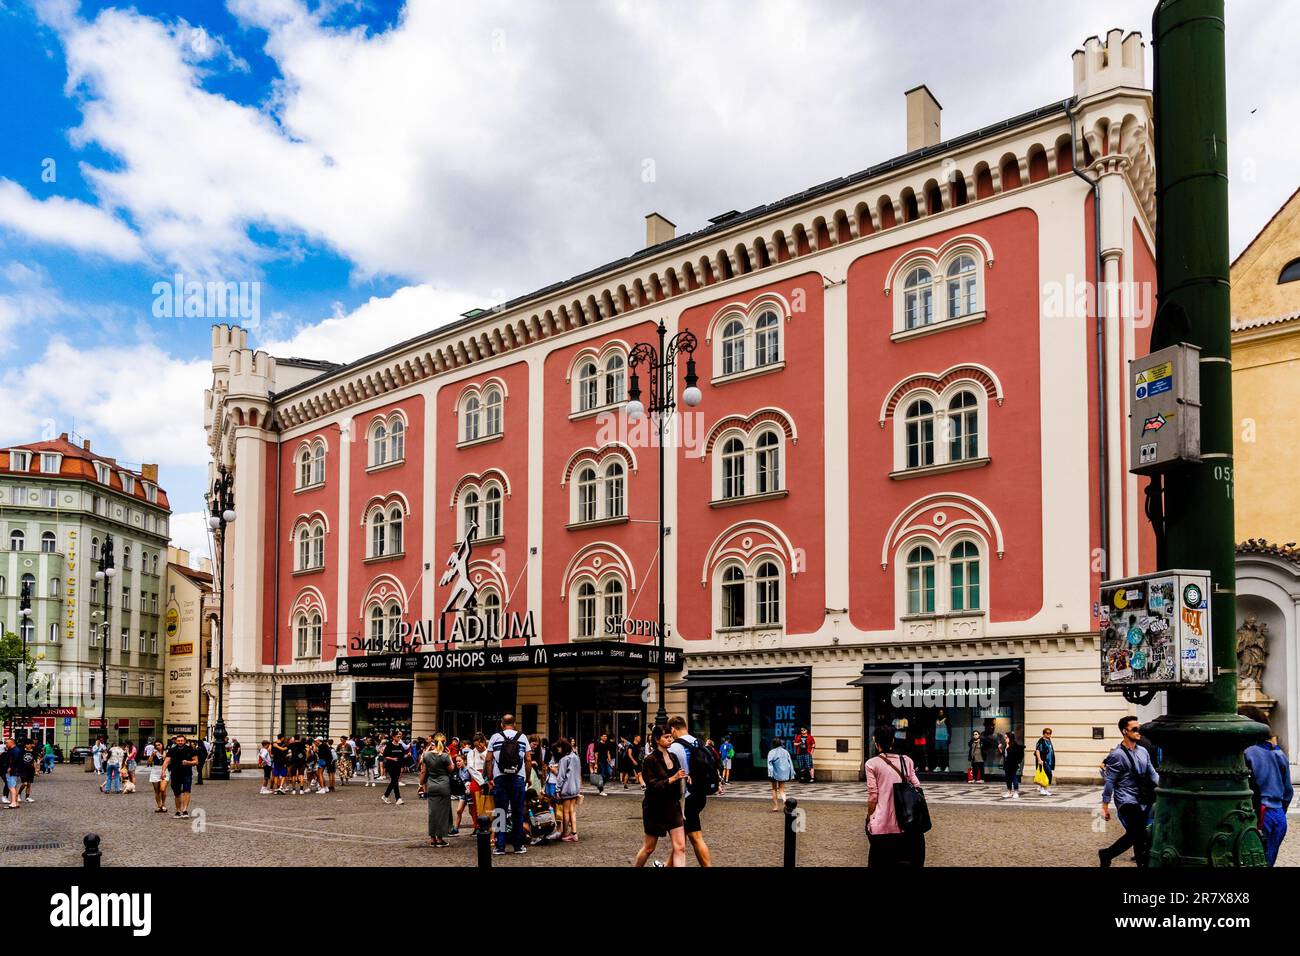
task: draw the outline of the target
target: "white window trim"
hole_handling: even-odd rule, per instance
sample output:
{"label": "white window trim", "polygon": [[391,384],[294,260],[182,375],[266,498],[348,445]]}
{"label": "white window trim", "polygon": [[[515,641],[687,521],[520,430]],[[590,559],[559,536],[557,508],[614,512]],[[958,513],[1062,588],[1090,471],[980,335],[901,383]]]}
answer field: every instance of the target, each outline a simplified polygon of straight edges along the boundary
{"label": "white window trim", "polygon": [[[726,634],[775,631],[784,632],[787,626],[789,603],[789,582],[791,576],[783,558],[775,552],[763,550],[752,556],[747,562],[735,557],[721,561],[713,568],[711,578],[713,631],[715,636]],[[757,572],[760,566],[770,561],[776,565],[780,584],[779,603],[779,619],[776,623],[757,624]],[[730,567],[739,567],[744,574],[743,585],[743,626],[723,626],[723,576]]]}
{"label": "white window trim", "polygon": [[[788,440],[784,430],[775,423],[767,421],[756,424],[747,430],[737,426],[729,428],[715,437],[710,453],[712,474],[711,478],[712,492],[711,507],[722,507],[744,502],[784,497],[789,494]],[[744,446],[744,493],[738,497],[725,498],[723,494],[723,448],[731,438],[739,438]],[[775,434],[777,438],[778,472],[778,488],[760,493],[758,489],[757,458],[759,436],[768,432]]]}
{"label": "white window trim", "polygon": [[[631,371],[629,367],[629,346],[620,340],[613,340],[596,347],[586,347],[576,355],[569,368],[567,381],[570,386],[570,420],[579,419],[622,407],[626,403]],[[623,358],[623,382],[622,395],[615,402],[605,402],[609,373],[608,365],[610,357],[616,353]],[[596,399],[594,405],[583,407],[580,371],[589,361],[595,365]]]}
{"label": "white window trim", "polygon": [[[790,320],[790,311],[785,302],[769,295],[756,300],[747,307],[733,306],[719,313],[710,324],[709,336],[711,343],[712,368],[710,384],[719,385],[746,378],[785,369],[787,353],[787,337],[785,327]],[[777,359],[761,365],[757,364],[757,324],[759,317],[770,311],[777,315]],[[743,369],[724,372],[724,330],[734,321],[739,321],[742,327],[741,348],[743,359]]]}
{"label": "white window trim", "polygon": [[[605,590],[608,582],[616,579],[622,586],[623,608],[623,617],[627,615],[631,592],[627,581],[620,571],[610,570],[597,577],[588,572],[581,573],[572,579],[566,593],[569,595],[569,633],[571,642],[602,641],[610,638],[605,632],[606,598]],[[581,602],[579,594],[581,588],[584,583],[590,583],[595,589],[595,602],[593,632],[590,636],[580,636],[578,623],[580,618],[579,607]]]}
{"label": "white window trim", "polygon": [[[895,557],[896,617],[899,621],[935,619],[950,617],[966,618],[988,616],[990,561],[990,546],[976,534],[958,532],[945,537],[942,542],[929,534],[914,534],[905,539],[894,552]],[[951,556],[956,547],[963,542],[973,542],[977,548],[980,567],[980,608],[953,611],[951,607]],[[910,551],[919,544],[929,547],[935,556],[935,607],[933,612],[910,612],[908,604],[907,573],[907,558]]]}
{"label": "white window trim", "polygon": [[[984,385],[973,379],[958,379],[944,388],[941,393],[923,385],[908,391],[895,403],[892,415],[893,424],[894,466],[891,476],[896,478],[976,467],[987,464],[990,458],[990,428],[988,395]],[[949,404],[956,394],[963,391],[969,392],[975,396],[979,427],[978,434],[978,451],[974,458],[950,459]],[[928,400],[934,409],[934,459],[931,464],[909,468],[907,462],[907,408],[920,397]]]}
{"label": "white window trim", "polygon": [[[628,520],[630,501],[630,483],[631,469],[622,455],[612,452],[599,457],[587,456],[578,460],[569,471],[569,528],[576,528],[624,522]],[[580,508],[580,473],[588,467],[595,471],[596,499],[595,518],[582,518]],[[606,474],[609,466],[616,462],[623,468],[623,505],[621,514],[615,515],[610,513]]]}
{"label": "white window trim", "polygon": [[[987,316],[987,288],[986,273],[992,262],[990,251],[967,239],[942,250],[942,254],[936,255],[933,250],[917,251],[900,260],[890,271],[892,285],[885,290],[893,300],[893,317],[891,340],[898,341],[983,321]],[[947,270],[952,261],[963,255],[968,255],[975,259],[976,298],[979,307],[973,311],[957,316],[950,315],[947,294]],[[906,279],[917,266],[924,266],[932,273],[929,284],[933,305],[931,322],[909,329],[906,325]]]}

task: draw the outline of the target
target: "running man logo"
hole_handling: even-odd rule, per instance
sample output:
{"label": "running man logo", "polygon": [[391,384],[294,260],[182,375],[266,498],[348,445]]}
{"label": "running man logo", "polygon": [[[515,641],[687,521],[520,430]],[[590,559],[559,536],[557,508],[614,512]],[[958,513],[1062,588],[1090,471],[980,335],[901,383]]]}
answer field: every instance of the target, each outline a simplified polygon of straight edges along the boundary
{"label": "running man logo", "polygon": [[1182,621],[1189,631],[1197,636],[1203,636],[1202,623],[1202,617],[1203,611],[1199,609],[1184,608],[1182,612]]}
{"label": "running man logo", "polygon": [[90,928],[130,927],[137,938],[151,935],[151,893],[82,893],[75,884],[68,893],[57,893],[51,896],[50,925],[57,928]]}

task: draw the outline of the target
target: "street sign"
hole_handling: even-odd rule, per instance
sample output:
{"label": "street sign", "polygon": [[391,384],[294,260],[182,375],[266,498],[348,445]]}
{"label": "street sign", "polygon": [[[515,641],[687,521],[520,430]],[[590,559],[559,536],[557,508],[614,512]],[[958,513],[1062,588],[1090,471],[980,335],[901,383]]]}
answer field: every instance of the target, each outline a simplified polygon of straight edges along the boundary
{"label": "street sign", "polygon": [[1208,572],[1171,570],[1101,584],[1101,683],[1106,691],[1119,691],[1131,687],[1145,689],[1208,684],[1211,680],[1211,635],[1209,605],[1210,576]]}
{"label": "street sign", "polygon": [[1177,344],[1134,360],[1130,364],[1130,472],[1137,474],[1151,474],[1163,471],[1179,462],[1200,460],[1200,404],[1199,347],[1187,344]]}

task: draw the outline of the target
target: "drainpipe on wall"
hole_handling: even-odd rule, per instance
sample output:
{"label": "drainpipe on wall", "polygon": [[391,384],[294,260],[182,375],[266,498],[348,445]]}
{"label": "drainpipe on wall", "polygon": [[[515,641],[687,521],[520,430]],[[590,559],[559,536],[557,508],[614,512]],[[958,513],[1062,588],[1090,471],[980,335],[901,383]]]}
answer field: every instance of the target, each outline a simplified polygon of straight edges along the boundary
{"label": "drainpipe on wall", "polygon": [[[271,420],[271,430],[277,437],[276,446],[275,485],[273,569],[273,664],[271,679],[271,704],[270,709],[268,739],[275,740],[276,710],[276,677],[278,673],[279,617],[280,609],[280,585],[279,568],[280,546],[281,469],[280,428],[277,417],[272,413]],[[269,396],[271,406],[274,410],[276,396],[273,391]]]}
{"label": "drainpipe on wall", "polygon": [[1105,329],[1106,316],[1104,298],[1101,293],[1103,282],[1101,245],[1100,181],[1084,174],[1076,166],[1081,153],[1077,138],[1076,117],[1073,111],[1075,103],[1073,99],[1067,106],[1066,112],[1070,122],[1072,155],[1071,172],[1088,184],[1092,193],[1094,234],[1093,238],[1096,326],[1095,331],[1096,345],[1098,459],[1099,544],[1102,558],[1100,573],[1103,581],[1108,577],[1110,567],[1108,458],[1107,453],[1108,432],[1106,418]]}

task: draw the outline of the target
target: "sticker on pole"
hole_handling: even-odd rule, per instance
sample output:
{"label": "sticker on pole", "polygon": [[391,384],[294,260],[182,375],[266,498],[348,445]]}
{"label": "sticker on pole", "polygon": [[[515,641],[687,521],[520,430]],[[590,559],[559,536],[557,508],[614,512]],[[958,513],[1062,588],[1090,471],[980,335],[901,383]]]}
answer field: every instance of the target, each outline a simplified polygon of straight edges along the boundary
{"label": "sticker on pole", "polygon": [[1137,374],[1135,378],[1135,399],[1143,399],[1171,391],[1173,387],[1173,364],[1169,362],[1163,362]]}

